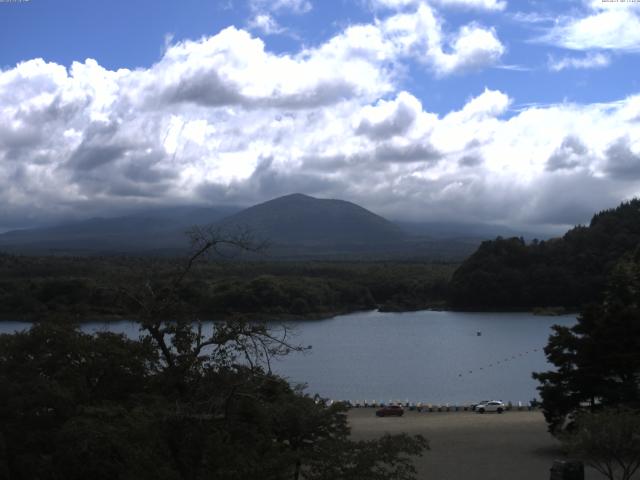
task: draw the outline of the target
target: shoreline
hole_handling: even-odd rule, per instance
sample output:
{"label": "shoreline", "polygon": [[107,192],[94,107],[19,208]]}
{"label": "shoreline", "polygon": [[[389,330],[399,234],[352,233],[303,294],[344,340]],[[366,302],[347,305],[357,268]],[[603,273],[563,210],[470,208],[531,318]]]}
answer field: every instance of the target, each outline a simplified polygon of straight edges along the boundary
{"label": "shoreline", "polygon": [[[237,313],[213,314],[211,318],[200,320],[204,322],[215,321],[226,321],[234,317],[239,317],[251,322],[261,321],[268,322],[313,322],[332,319],[338,316],[369,312],[392,313],[432,312],[486,313],[521,313],[544,317],[559,317],[569,315],[577,315],[580,311],[571,309],[559,311],[554,308],[514,309],[455,309],[440,305],[432,307],[399,309],[377,308],[364,310],[360,309],[348,309],[325,312],[313,312],[299,315],[293,314],[273,314],[255,313],[243,314]],[[58,322],[62,321],[80,324],[93,323],[113,323],[125,321],[138,322],[132,316],[91,314],[79,319],[77,314],[69,314],[69,318],[64,318],[64,314],[52,316],[48,318],[40,319],[36,316],[16,313],[15,315],[9,314],[0,314],[0,323],[9,322],[34,323],[41,322]]]}

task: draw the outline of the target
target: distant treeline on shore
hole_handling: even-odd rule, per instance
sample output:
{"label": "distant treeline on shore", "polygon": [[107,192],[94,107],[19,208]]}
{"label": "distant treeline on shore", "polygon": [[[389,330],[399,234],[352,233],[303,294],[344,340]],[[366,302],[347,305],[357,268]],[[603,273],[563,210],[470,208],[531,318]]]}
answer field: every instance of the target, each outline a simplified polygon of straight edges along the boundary
{"label": "distant treeline on shore", "polygon": [[[458,264],[440,263],[399,263],[381,262],[359,263],[329,262],[226,262],[199,263],[178,293],[194,315],[209,319],[224,318],[238,314],[252,318],[322,318],[341,313],[378,308],[393,311],[415,310],[445,305],[448,281]],[[1,318],[34,320],[69,318],[76,320],[131,318],[136,314],[135,306],[128,301],[126,292],[144,282],[158,283],[169,282],[185,263],[182,259],[156,259],[129,257],[68,257],[0,255],[0,314]]]}

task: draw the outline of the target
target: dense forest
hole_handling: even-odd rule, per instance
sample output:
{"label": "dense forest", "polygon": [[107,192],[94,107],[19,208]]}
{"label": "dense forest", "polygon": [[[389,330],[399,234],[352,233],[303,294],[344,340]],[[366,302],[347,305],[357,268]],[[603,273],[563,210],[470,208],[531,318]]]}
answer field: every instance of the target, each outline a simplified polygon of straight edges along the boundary
{"label": "dense forest", "polygon": [[[240,261],[236,259],[196,263],[179,294],[199,318],[223,318],[242,313],[245,317],[262,318],[318,318],[346,312],[376,308],[384,310],[412,310],[444,305],[447,285],[456,265],[445,263],[402,263],[380,262],[355,263],[337,262],[270,262]],[[0,316],[10,319],[39,319],[72,318],[77,320],[131,317],[136,313],[123,294],[130,286],[147,277],[160,282],[173,275],[184,259],[117,257],[73,257],[0,255]]]}
{"label": "dense forest", "polygon": [[570,230],[561,238],[527,243],[521,238],[504,238],[483,242],[476,252],[467,259],[453,275],[450,285],[450,304],[453,308],[470,309],[532,309],[538,307],[564,307],[568,309],[575,309],[586,303],[599,301],[604,291],[607,276],[617,262],[625,254],[633,250],[640,242],[640,199],[635,199],[610,210],[606,210],[594,215],[588,226],[578,226]]}

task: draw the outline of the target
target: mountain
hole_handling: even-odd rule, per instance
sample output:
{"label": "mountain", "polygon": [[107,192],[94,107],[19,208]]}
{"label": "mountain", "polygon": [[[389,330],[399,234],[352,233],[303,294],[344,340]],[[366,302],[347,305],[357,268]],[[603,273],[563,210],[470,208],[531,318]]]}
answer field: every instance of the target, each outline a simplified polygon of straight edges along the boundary
{"label": "mountain", "polygon": [[184,248],[187,243],[185,232],[192,225],[218,222],[223,218],[237,212],[241,208],[224,206],[214,207],[201,207],[185,206],[148,210],[125,216],[110,218],[93,218],[51,227],[11,231],[0,235],[0,249],[11,252],[28,253],[87,254],[135,253],[173,251]]}
{"label": "mountain", "polygon": [[372,247],[392,244],[405,241],[409,236],[391,222],[353,203],[341,200],[329,199],[319,199],[301,194],[290,194],[253,206],[224,219],[222,225],[228,228],[247,228],[257,236],[265,239],[274,244],[284,246],[313,247],[344,246]]}
{"label": "mountain", "polygon": [[393,223],[355,204],[343,200],[319,199],[300,194],[294,194],[274,199],[242,210],[236,207],[175,207],[143,212],[133,215],[111,218],[96,218],[45,228],[13,231],[0,235],[0,249],[11,252],[36,253],[93,254],[126,253],[175,253],[188,245],[184,232],[193,225],[216,224],[225,230],[248,229],[257,238],[266,240],[270,244],[269,252],[271,256],[300,258],[349,254],[355,251],[388,251],[403,243],[409,236]]}
{"label": "mountain", "polygon": [[193,225],[213,224],[231,231],[238,228],[250,230],[255,237],[266,240],[269,246],[266,254],[271,258],[304,260],[313,259],[352,260],[461,260],[474,251],[483,239],[475,231],[465,233],[465,226],[429,228],[423,224],[420,231],[415,226],[407,231],[396,224],[353,203],[334,199],[320,199],[301,194],[293,194],[274,199],[245,209],[238,207],[167,207],[114,218],[96,218],[44,228],[11,231],[0,235],[0,250],[12,253],[81,255],[146,254],[161,254],[172,255],[182,252],[187,246],[186,230]]}
{"label": "mountain", "polygon": [[451,302],[454,307],[469,309],[528,309],[536,307],[560,306],[570,309],[578,308],[587,303],[600,301],[609,275],[616,266],[625,256],[637,251],[640,245],[640,199],[634,199],[615,208],[595,214],[588,226],[578,226],[568,231],[563,237],[544,241],[534,241],[527,244],[520,238],[500,238],[482,243],[475,253],[465,260],[453,275],[450,285]]}

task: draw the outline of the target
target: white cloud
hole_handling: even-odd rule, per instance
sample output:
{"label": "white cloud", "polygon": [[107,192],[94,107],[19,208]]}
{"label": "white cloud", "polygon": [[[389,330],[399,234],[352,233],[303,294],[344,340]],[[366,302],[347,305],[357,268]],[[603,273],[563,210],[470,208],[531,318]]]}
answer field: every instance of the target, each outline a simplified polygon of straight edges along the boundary
{"label": "white cloud", "polygon": [[[435,4],[444,7],[448,7],[469,9],[488,10],[501,11],[505,9],[507,5],[506,0],[431,0],[429,3]],[[398,10],[406,8],[411,6],[415,6],[426,3],[424,0],[371,0],[374,7]]]}
{"label": "white cloud", "polygon": [[486,29],[474,24],[462,27],[451,44],[452,53],[446,53],[437,47],[432,50],[436,71],[443,75],[461,71],[477,70],[489,65],[497,64],[505,52],[505,48],[497,37],[494,29]]}
{"label": "white cloud", "polygon": [[597,1],[587,2],[589,8],[584,16],[576,18],[567,17],[551,28],[540,40],[547,43],[574,50],[590,50],[595,49],[616,50],[634,52],[640,51],[640,9],[634,3],[610,3]]}
{"label": "white cloud", "polygon": [[588,149],[582,140],[577,135],[567,135],[563,140],[561,145],[554,151],[547,161],[546,168],[549,171],[564,170],[572,170],[580,167],[588,163],[589,158],[587,157]]}
{"label": "white cloud", "polygon": [[387,73],[379,69],[377,64],[365,58],[344,58],[349,53],[342,50],[320,49],[309,50],[295,56],[272,54],[266,51],[263,41],[233,27],[229,27],[215,36],[196,41],[188,41],[176,44],[169,48],[161,61],[148,70],[135,77],[141,96],[145,98],[148,105],[161,101],[172,104],[193,104],[212,107],[237,105],[249,108],[267,107],[302,108],[341,102],[355,96],[375,96],[383,94],[391,89]]}
{"label": "white cloud", "polygon": [[280,13],[287,12],[285,13],[302,14],[309,12],[313,7],[311,1],[307,0],[250,0],[250,6],[255,11],[268,11]]}
{"label": "white cloud", "polygon": [[484,92],[478,96],[471,99],[467,102],[461,111],[456,112],[466,119],[473,118],[477,118],[496,117],[506,112],[506,111],[512,100],[507,95],[500,91],[496,90],[490,90],[485,88]]}
{"label": "white cloud", "polygon": [[383,8],[395,10],[399,10],[403,9],[407,7],[413,7],[419,4],[421,0],[371,0],[372,6],[376,8]]}
{"label": "white cloud", "polygon": [[297,190],[322,197],[347,198],[385,215],[435,219],[451,218],[508,223],[584,221],[580,215],[614,204],[623,196],[640,193],[636,183],[623,178],[634,172],[640,150],[640,95],[605,104],[587,105],[561,104],[511,111],[508,92],[487,88],[466,101],[460,108],[440,117],[413,95],[398,88],[396,67],[404,58],[418,55],[429,67],[453,72],[479,65],[469,53],[491,43],[477,25],[463,27],[450,44],[431,8],[423,7],[415,12],[395,15],[374,24],[352,26],[321,45],[288,56],[267,51],[262,41],[245,31],[230,27],[211,37],[169,45],[161,61],[147,69],[110,71],[92,60],[66,67],[36,59],[0,72],[0,227],[25,217],[105,214],[105,210],[135,206],[195,202],[222,203],[252,203]]}
{"label": "white cloud", "polygon": [[507,4],[506,0],[433,0],[434,3],[446,7],[451,7],[475,9],[486,10],[492,10],[501,11],[506,8]]}
{"label": "white cloud", "polygon": [[356,133],[366,135],[372,139],[385,139],[393,136],[404,135],[411,128],[419,114],[422,112],[422,106],[418,99],[417,99],[407,92],[402,92],[393,100],[379,100],[374,106],[367,106],[362,109],[360,113],[361,117],[357,121]]}
{"label": "white cloud", "polygon": [[374,26],[368,26],[370,42],[357,42],[374,49],[374,55],[389,57],[412,57],[433,69],[437,75],[444,76],[462,72],[477,70],[497,64],[506,50],[498,38],[494,29],[487,29],[475,23],[464,25],[453,36],[442,30],[442,20],[437,17],[435,11],[424,3],[414,12],[396,14],[379,22]]}
{"label": "white cloud", "polygon": [[590,69],[607,67],[611,61],[609,56],[602,53],[595,53],[591,52],[583,57],[567,57],[559,58],[549,57],[548,66],[551,71],[561,71],[567,69]]}
{"label": "white cloud", "polygon": [[[635,182],[640,178],[640,141],[636,140],[635,142],[627,136],[622,136],[613,142],[607,149],[605,153],[606,159],[605,170],[614,177],[624,181]],[[634,143],[636,144],[634,149]]]}
{"label": "white cloud", "polygon": [[527,24],[552,23],[557,20],[557,16],[548,13],[544,13],[537,11],[531,12],[515,12],[509,15],[514,21]]}
{"label": "white cloud", "polygon": [[252,30],[256,30],[268,35],[279,34],[283,33],[287,30],[278,23],[273,17],[268,14],[256,14],[248,23],[248,28]]}

